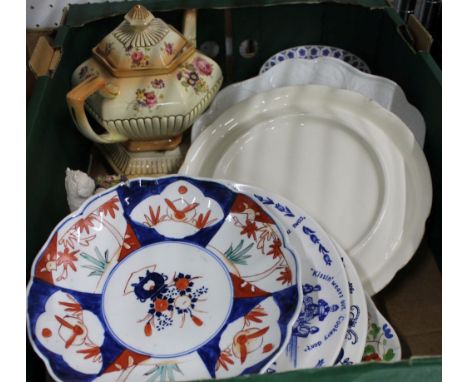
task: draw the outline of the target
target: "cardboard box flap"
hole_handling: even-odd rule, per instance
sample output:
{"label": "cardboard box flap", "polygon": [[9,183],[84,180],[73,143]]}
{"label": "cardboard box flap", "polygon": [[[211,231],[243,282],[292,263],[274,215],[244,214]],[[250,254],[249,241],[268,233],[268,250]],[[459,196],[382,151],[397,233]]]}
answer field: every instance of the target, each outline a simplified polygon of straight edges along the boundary
{"label": "cardboard box flap", "polygon": [[30,58],[29,63],[29,67],[35,77],[46,76],[53,77],[56,70],[60,61],[62,52],[59,48],[52,48],[51,42],[49,38],[43,36],[39,37],[39,38]]}
{"label": "cardboard box flap", "polygon": [[409,15],[407,22],[408,29],[412,35],[414,41],[413,45],[416,51],[426,52],[430,52],[431,47],[433,42],[433,38],[430,33],[426,30],[419,20],[413,15]]}

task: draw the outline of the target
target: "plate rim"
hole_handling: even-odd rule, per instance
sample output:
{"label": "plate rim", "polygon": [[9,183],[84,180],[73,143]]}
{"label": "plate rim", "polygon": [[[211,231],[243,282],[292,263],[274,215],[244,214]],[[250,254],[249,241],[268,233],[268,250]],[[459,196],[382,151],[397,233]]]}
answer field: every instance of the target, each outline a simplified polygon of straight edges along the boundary
{"label": "plate rim", "polygon": [[[300,45],[284,49],[274,54],[264,61],[259,71],[259,75],[269,70],[274,66],[275,66],[281,62],[269,67],[269,62],[279,55],[291,51],[299,49],[304,48],[309,50],[313,48],[317,48],[322,49],[327,48],[341,51],[348,54],[356,59],[367,72],[359,69],[353,66],[357,70],[363,73],[371,74],[370,68],[366,62],[356,54],[349,51],[343,48],[335,47],[337,46],[314,44],[308,44],[304,45]],[[302,58],[296,57],[291,59],[312,60],[306,57]],[[324,57],[330,57],[328,56],[319,56],[315,58]],[[292,60],[289,58],[283,61]],[[346,61],[338,59],[339,60],[347,63]]]}
{"label": "plate rim", "polygon": [[[389,362],[396,362],[401,360],[401,342],[398,335],[393,327],[385,316],[381,313],[372,299],[368,294],[365,294],[366,301],[368,309],[368,315],[375,318],[374,323],[380,322],[388,325],[393,332],[395,336],[395,340],[392,341],[397,345],[396,350],[397,348],[398,352],[396,352],[397,358]],[[367,346],[367,333],[366,336],[366,340],[365,342]],[[364,363],[369,361],[360,361]],[[382,327],[385,325],[381,325]],[[371,322],[373,321],[368,321]]]}
{"label": "plate rim", "polygon": [[[356,269],[349,256],[343,248],[338,244],[334,238],[332,238],[338,251],[345,260],[343,260],[345,267],[345,271],[348,277],[348,281],[350,280],[349,273],[353,274],[353,278],[358,282],[359,288],[357,289],[359,292],[359,300],[361,301],[361,305],[358,307],[363,311],[359,314],[362,314],[365,321],[365,325],[363,326],[363,330],[360,334],[361,339],[359,347],[357,349],[353,349],[353,364],[360,363],[362,358],[362,354],[363,354],[366,343],[366,339],[368,324],[368,309],[364,287],[360,279]],[[343,350],[347,341],[345,337],[343,345]],[[352,297],[351,298],[352,293],[350,293],[350,306]]]}
{"label": "plate rim", "polygon": [[[211,122],[206,123],[205,119],[213,113],[217,113],[219,117],[227,108],[219,112],[219,108],[218,103],[226,97],[235,99],[240,90],[253,91],[250,97],[259,93],[251,89],[266,82],[269,87],[267,91],[274,89],[268,80],[280,73],[284,71],[283,67],[291,66],[293,70],[299,70],[304,67],[308,70],[314,66],[318,66],[318,71],[324,70],[329,71],[336,71],[344,70],[347,76],[352,80],[354,77],[365,81],[371,81],[380,87],[384,86],[393,92],[393,98],[390,106],[388,107],[381,104],[381,106],[397,115],[408,126],[415,136],[420,146],[423,147],[426,133],[426,126],[424,118],[418,109],[409,102],[402,88],[395,82],[385,77],[363,72],[343,61],[332,57],[324,56],[309,60],[294,58],[279,63],[267,71],[249,79],[229,85],[220,91],[215,97],[208,110],[196,119],[192,127],[191,134],[192,144],[205,128],[216,120],[211,117]],[[350,90],[360,93],[357,87],[354,85],[345,89]],[[242,101],[232,101],[228,107],[229,108]],[[300,85],[314,85],[310,81]],[[279,87],[292,86],[290,83]],[[371,99],[380,104],[375,98]],[[380,96],[377,92],[374,97]]]}

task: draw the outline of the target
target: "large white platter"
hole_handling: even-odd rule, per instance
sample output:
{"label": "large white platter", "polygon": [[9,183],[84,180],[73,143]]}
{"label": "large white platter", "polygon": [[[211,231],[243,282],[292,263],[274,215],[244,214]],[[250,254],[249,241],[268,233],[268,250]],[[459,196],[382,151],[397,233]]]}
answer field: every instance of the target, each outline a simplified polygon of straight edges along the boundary
{"label": "large white platter", "polygon": [[424,232],[425,221],[429,213],[432,199],[431,179],[427,162],[413,135],[404,123],[393,114],[370,100],[354,92],[315,85],[280,88],[256,95],[231,107],[206,129],[192,145],[180,170],[180,174],[226,179],[258,186],[283,196],[304,209],[330,233],[351,257],[366,290],[371,295],[382,289],[409,260],[417,248]]}
{"label": "large white platter", "polygon": [[266,72],[247,80],[230,85],[223,89],[217,94],[208,111],[196,120],[192,128],[191,135],[192,143],[201,132],[226,110],[233,105],[256,94],[265,92],[280,87],[296,85],[324,85],[339,89],[345,89],[354,91],[376,102],[396,115],[410,128],[419,144],[423,147],[426,129],[424,120],[420,112],[408,102],[404,93],[398,84],[384,77],[364,73],[347,63],[332,57],[322,57],[311,60],[293,59],[284,61],[279,63]]}

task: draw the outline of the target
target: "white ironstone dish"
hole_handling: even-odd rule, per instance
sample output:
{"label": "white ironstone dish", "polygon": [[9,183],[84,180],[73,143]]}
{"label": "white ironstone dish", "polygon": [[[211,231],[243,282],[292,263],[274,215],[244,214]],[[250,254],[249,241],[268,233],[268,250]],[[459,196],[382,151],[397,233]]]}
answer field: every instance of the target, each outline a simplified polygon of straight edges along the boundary
{"label": "white ironstone dish", "polygon": [[[282,197],[254,187],[228,182],[231,187],[250,196],[278,221],[283,223],[292,245],[300,254],[299,258],[302,272],[301,279],[303,291],[303,302],[300,315],[294,324],[291,338],[285,350],[270,367],[267,372],[279,372],[305,368],[330,366],[334,365],[344,341],[349,332],[350,306],[350,299],[348,279],[341,258],[343,253],[337,250],[332,239],[328,235],[312,217]],[[358,358],[362,357],[362,350]]]}
{"label": "white ironstone dish", "polygon": [[188,175],[226,179],[257,186],[283,196],[301,207],[318,221],[337,241],[350,256],[367,292],[372,295],[388,284],[398,270],[411,259],[422,238],[432,199],[432,188],[428,164],[421,149],[405,124],[392,113],[355,92],[314,85],[285,87],[258,94],[231,107],[206,129],[192,145],[179,172]]}
{"label": "white ironstone dish", "polygon": [[331,57],[322,57],[310,60],[293,59],[281,62],[266,72],[247,80],[227,86],[217,94],[208,110],[195,121],[191,131],[191,137],[192,143],[203,130],[216,120],[225,110],[237,103],[256,94],[265,92],[276,88],[295,85],[307,85],[312,84],[329,86],[334,88],[352,90],[376,102],[396,115],[410,128],[420,146],[423,148],[426,130],[425,122],[420,112],[408,102],[404,93],[398,84],[386,78],[361,72],[347,63]]}
{"label": "white ironstone dish", "polygon": [[294,323],[299,314],[302,300],[299,264],[280,225],[252,198],[218,182],[177,176],[154,179],[140,179],[121,184],[89,199],[77,212],[63,220],[54,230],[34,262],[28,289],[28,332],[31,343],[56,381],[128,381],[155,380],[167,377],[174,380],[221,378],[264,372],[288,343]]}

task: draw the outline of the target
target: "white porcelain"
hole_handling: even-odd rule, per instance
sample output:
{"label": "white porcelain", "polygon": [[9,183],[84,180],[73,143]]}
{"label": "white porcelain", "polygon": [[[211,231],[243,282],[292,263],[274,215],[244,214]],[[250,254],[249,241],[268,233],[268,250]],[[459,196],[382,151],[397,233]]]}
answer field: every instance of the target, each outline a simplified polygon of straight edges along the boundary
{"label": "white porcelain", "polygon": [[67,196],[67,202],[71,212],[72,212],[79,208],[85,200],[86,200],[94,193],[96,186],[94,180],[89,176],[85,173],[79,170],[72,170],[67,167],[65,174],[66,174],[64,182],[65,184],[65,189]]}
{"label": "white porcelain", "polygon": [[279,63],[269,70],[250,79],[227,86],[218,93],[207,111],[198,118],[192,126],[191,135],[192,143],[197,138],[199,134],[226,110],[233,105],[251,96],[277,88],[286,86],[315,84],[329,86],[334,88],[352,90],[376,102],[396,115],[410,128],[420,146],[423,147],[426,129],[424,120],[420,112],[408,102],[404,93],[398,84],[386,78],[364,73],[343,61],[330,57],[321,57],[311,60],[291,59]]}
{"label": "white porcelain", "polygon": [[302,300],[299,263],[280,224],[252,198],[222,183],[185,177],[175,176],[155,179],[138,179],[121,184],[87,200],[78,211],[64,219],[54,230],[34,261],[28,291],[28,334],[33,347],[46,364],[51,375],[58,381],[82,380],[91,381],[138,381],[168,377],[174,380],[224,378],[265,371],[288,343],[294,323],[299,314]]}
{"label": "white porcelain", "polygon": [[227,179],[258,186],[286,197],[312,215],[337,241],[350,256],[367,292],[372,295],[382,289],[409,260],[416,250],[423,235],[432,200],[432,189],[429,168],[423,153],[407,126],[393,114],[370,100],[354,92],[315,85],[280,88],[256,95],[231,107],[206,129],[192,145],[180,170],[181,174]]}
{"label": "white porcelain", "polygon": [[300,254],[299,258],[301,263],[301,279],[303,291],[303,302],[300,315],[294,324],[291,338],[285,350],[268,369],[268,373],[315,367],[324,367],[334,365],[344,341],[349,332],[350,306],[349,281],[341,258],[343,253],[336,248],[333,241],[314,219],[305,212],[282,197],[252,186],[227,182],[233,188],[252,197],[261,204],[264,209],[284,225],[292,245]]}
{"label": "white porcelain", "polygon": [[395,331],[386,318],[380,313],[372,300],[369,296],[366,296],[368,311],[368,321],[369,321],[366,345],[362,359],[363,362],[375,361],[396,362],[401,360],[401,345],[398,337]]}
{"label": "white porcelain", "polygon": [[359,70],[365,73],[370,73],[370,70],[367,64],[360,58],[354,54],[340,48],[330,46],[316,45],[308,45],[304,46],[300,46],[289,48],[275,54],[265,61],[260,70],[260,74],[269,70],[282,62],[293,59],[311,60],[320,57],[333,57],[349,64]]}

